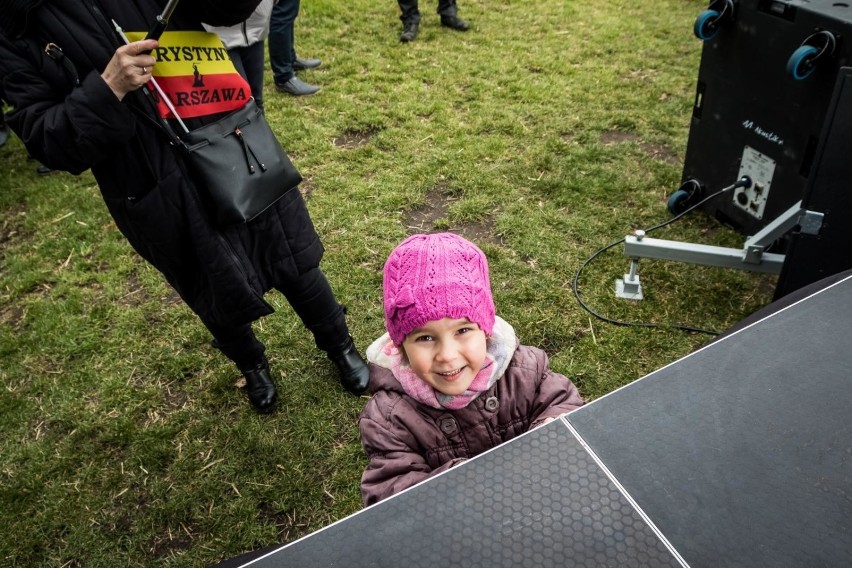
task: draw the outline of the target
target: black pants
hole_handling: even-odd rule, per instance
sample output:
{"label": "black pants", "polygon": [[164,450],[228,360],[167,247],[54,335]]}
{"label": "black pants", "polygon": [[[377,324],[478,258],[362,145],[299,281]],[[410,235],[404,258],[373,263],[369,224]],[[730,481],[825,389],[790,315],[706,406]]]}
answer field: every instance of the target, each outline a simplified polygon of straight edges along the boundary
{"label": "black pants", "polygon": [[[419,23],[420,19],[420,14],[418,8],[418,0],[397,0],[402,13],[400,17],[403,23]],[[456,0],[439,0],[438,5],[437,13],[442,16],[457,16],[457,9]]]}
{"label": "black pants", "polygon": [[[317,347],[325,351],[334,350],[342,346],[349,338],[349,332],[345,320],[344,308],[338,303],[324,274],[318,267],[303,274],[298,280],[289,282],[279,290],[286,298],[304,324],[313,334]],[[215,338],[215,345],[243,371],[254,368],[264,360],[265,346],[256,337],[249,323],[229,328],[222,327],[206,323],[208,328]]]}

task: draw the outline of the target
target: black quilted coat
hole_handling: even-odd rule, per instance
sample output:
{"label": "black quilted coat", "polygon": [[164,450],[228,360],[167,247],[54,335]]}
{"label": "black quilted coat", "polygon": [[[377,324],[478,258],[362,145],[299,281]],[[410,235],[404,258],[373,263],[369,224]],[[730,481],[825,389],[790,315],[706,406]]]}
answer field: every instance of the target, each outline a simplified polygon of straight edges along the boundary
{"label": "black quilted coat", "polygon": [[[298,189],[292,191],[260,217],[248,224],[218,230],[212,223],[203,200],[203,189],[195,187],[180,156],[169,146],[163,133],[144,114],[153,115],[139,92],[131,93],[120,103],[99,75],[121,43],[108,22],[113,18],[127,31],[146,31],[162,9],[166,0],[0,0],[3,34],[0,38],[0,78],[3,96],[14,107],[7,115],[8,124],[21,138],[32,156],[51,168],[79,173],[91,168],[113,220],[137,252],[159,270],[193,310],[207,323],[228,326],[253,321],[273,311],[262,295],[271,288],[320,264],[323,250]],[[182,0],[170,21],[169,29],[199,30],[201,21],[214,25],[233,25],[249,17],[259,0]],[[59,47],[68,61],[64,63],[46,55],[44,47],[50,42]],[[190,128],[199,126],[202,118],[186,121]]]}

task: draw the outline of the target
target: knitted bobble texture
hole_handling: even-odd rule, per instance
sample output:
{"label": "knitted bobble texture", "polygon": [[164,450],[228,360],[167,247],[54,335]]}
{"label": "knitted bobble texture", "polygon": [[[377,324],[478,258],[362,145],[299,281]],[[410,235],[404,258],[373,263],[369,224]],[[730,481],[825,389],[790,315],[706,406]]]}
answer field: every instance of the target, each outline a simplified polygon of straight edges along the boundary
{"label": "knitted bobble texture", "polygon": [[428,322],[448,318],[459,319],[466,318],[475,323],[489,336],[493,331],[495,311],[490,284],[487,260],[484,254],[476,245],[450,232],[426,235],[414,235],[406,239],[393,250],[385,265],[383,277],[383,295],[386,325],[394,344],[400,345],[408,333]]}

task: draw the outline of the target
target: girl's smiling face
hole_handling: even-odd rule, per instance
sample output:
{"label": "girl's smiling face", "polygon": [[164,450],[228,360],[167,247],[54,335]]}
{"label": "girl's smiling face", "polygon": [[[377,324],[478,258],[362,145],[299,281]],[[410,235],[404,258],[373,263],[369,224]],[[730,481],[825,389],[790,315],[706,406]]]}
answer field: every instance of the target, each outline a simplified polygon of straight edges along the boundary
{"label": "girl's smiling face", "polygon": [[411,368],[419,378],[443,394],[453,396],[464,394],[486,361],[486,335],[477,325],[466,318],[460,319],[444,318],[440,320],[431,321],[409,333],[401,346]]}

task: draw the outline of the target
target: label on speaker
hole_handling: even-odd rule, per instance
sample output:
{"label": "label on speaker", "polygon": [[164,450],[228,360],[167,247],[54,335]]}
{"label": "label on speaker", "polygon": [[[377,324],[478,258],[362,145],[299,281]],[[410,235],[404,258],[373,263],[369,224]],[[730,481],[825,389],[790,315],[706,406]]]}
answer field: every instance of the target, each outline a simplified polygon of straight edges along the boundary
{"label": "label on speaker", "polygon": [[762,219],[769,194],[777,161],[746,145],[743,151],[739,172],[738,179],[746,176],[752,180],[750,187],[736,189],[732,199],[733,205],[741,209],[758,220]]}

